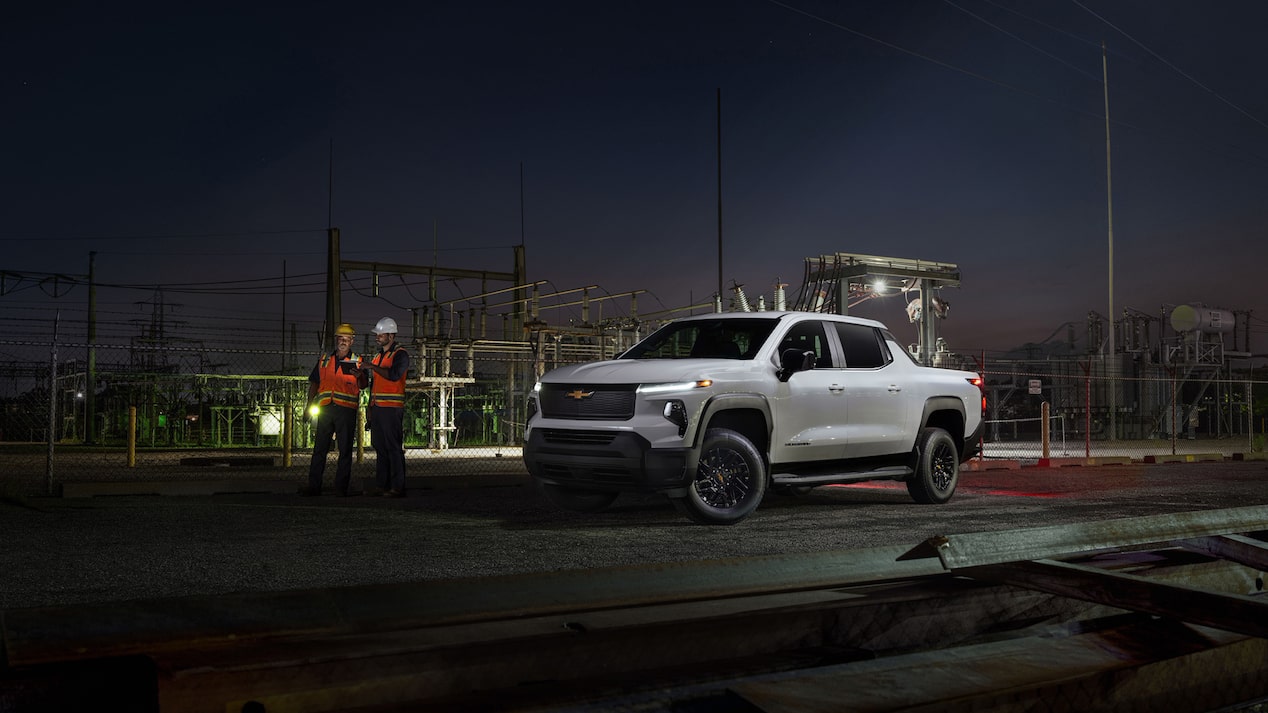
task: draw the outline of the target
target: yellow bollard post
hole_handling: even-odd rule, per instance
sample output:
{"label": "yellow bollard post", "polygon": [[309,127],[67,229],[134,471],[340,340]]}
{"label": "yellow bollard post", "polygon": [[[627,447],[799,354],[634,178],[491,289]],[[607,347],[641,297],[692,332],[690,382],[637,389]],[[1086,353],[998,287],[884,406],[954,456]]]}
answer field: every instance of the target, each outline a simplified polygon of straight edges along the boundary
{"label": "yellow bollard post", "polygon": [[355,462],[359,464],[364,461],[364,456],[365,410],[359,407],[357,413],[355,430],[356,434],[356,447]]}
{"label": "yellow bollard post", "polygon": [[129,406],[127,449],[127,465],[130,469],[136,466],[136,438],[137,416],[137,410],[135,406]]}
{"label": "yellow bollard post", "polygon": [[283,468],[289,468],[292,464],[292,452],[291,448],[293,415],[293,406],[289,397],[285,402],[284,408],[283,425]]}

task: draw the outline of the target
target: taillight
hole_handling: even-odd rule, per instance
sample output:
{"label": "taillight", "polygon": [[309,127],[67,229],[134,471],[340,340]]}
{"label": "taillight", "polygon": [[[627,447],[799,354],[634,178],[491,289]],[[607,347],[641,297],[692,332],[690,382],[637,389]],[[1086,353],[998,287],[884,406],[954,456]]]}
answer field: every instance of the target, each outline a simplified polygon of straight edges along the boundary
{"label": "taillight", "polygon": [[985,417],[987,413],[987,398],[985,385],[983,377],[978,376],[967,378],[970,383],[978,387],[981,394],[981,412],[983,417]]}

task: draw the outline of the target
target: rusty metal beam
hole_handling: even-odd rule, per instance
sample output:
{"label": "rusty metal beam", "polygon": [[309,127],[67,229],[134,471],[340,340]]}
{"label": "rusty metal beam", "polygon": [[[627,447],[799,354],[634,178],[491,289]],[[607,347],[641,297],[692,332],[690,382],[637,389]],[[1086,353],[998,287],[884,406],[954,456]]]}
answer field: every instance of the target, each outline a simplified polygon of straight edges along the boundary
{"label": "rusty metal beam", "polygon": [[1049,560],[1039,560],[992,565],[956,570],[956,574],[993,582],[1017,586],[1081,600],[1174,619],[1250,636],[1268,637],[1268,598],[1210,591],[1180,584],[1166,583],[1133,574],[1107,571],[1096,567]]}
{"label": "rusty metal beam", "polygon": [[[1205,637],[1172,622],[1154,620],[1077,635],[1044,635],[885,658],[876,660],[773,675],[737,683],[728,689],[752,709],[768,713],[908,712],[931,713],[953,710],[979,710],[1001,713],[1117,711],[1124,710],[1164,710],[1174,713],[1203,713],[1268,695],[1263,663],[1268,654],[1268,640],[1227,636]],[[724,710],[742,710],[737,705]]]}
{"label": "rusty metal beam", "polygon": [[1189,550],[1232,561],[1263,571],[1268,571],[1268,543],[1242,535],[1223,535],[1188,539],[1174,542],[1179,546]]}

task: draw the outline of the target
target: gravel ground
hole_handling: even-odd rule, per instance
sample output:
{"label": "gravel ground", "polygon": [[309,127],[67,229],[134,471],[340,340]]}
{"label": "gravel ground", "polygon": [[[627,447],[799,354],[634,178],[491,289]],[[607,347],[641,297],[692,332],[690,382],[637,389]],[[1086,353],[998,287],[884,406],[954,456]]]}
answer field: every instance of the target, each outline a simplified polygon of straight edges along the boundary
{"label": "gravel ground", "polygon": [[406,499],[302,497],[292,495],[132,496],[73,498],[8,496],[1,500],[0,609],[216,593],[271,591],[472,577],[865,548],[908,543],[913,546],[934,535],[1005,530],[1175,512],[1268,505],[1268,461],[964,471],[956,498],[941,507],[913,504],[901,483],[879,483],[819,488],[803,496],[769,495],[755,515],[732,527],[706,527],[689,524],[664,498],[624,496],[607,512],[587,515],[558,511],[521,475],[424,477]]}

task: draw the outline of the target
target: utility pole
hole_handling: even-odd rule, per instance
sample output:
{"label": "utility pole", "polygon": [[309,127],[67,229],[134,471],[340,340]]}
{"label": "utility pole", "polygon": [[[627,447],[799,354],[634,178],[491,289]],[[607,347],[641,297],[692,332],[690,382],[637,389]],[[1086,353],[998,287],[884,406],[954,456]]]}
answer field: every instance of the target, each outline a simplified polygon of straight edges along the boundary
{"label": "utility pole", "polygon": [[88,307],[88,351],[85,399],[85,444],[91,445],[95,444],[95,402],[96,380],[96,356],[95,352],[96,328],[95,251],[90,251],[88,278],[89,284]]}
{"label": "utility pole", "polygon": [[723,295],[723,255],[722,192],[722,148],[721,125],[721,91],[719,86],[716,93],[716,129],[717,151],[717,196],[718,264],[717,291],[718,299],[721,300]]}
{"label": "utility pole", "polygon": [[1107,201],[1108,247],[1108,278],[1109,332],[1106,362],[1109,399],[1109,440],[1117,439],[1117,361],[1115,331],[1113,223],[1110,124],[1106,44],[1102,40],[1103,62],[1103,77],[1105,116],[1106,149]]}
{"label": "utility pole", "polygon": [[279,375],[285,375],[287,363],[286,340],[286,305],[287,279],[286,260],[282,260],[282,287],[281,312],[281,328],[279,333],[282,343],[282,351]]}

